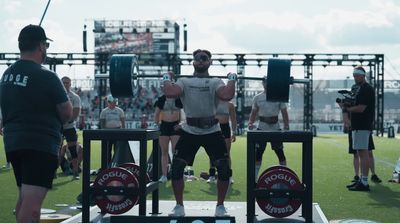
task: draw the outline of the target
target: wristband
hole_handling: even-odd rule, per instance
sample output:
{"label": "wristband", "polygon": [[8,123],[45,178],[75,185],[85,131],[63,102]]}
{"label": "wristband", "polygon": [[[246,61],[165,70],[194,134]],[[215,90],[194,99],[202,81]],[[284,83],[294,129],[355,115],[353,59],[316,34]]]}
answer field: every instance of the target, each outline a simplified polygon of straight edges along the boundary
{"label": "wristband", "polygon": [[237,79],[237,74],[235,73],[228,73],[227,77],[229,81],[236,81]]}
{"label": "wristband", "polygon": [[164,74],[162,78],[162,82],[169,81],[171,81],[171,78],[169,74]]}

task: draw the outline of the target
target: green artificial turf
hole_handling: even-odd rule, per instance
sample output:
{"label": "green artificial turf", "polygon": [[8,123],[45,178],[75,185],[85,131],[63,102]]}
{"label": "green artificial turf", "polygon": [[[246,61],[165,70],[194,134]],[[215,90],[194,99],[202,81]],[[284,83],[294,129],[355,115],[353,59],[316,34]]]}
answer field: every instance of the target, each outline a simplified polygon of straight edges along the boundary
{"label": "green artificial turf", "polygon": [[[371,192],[351,192],[346,189],[345,185],[349,184],[353,176],[352,157],[347,152],[347,136],[342,134],[336,135],[320,135],[313,140],[313,202],[319,203],[328,220],[353,218],[368,219],[384,223],[391,223],[400,222],[400,184],[388,183],[391,178],[395,163],[400,155],[399,140],[380,137],[375,137],[375,144],[376,172],[383,181],[380,185],[370,182]],[[246,201],[246,137],[237,137],[237,142],[233,143],[231,151],[234,184],[230,187],[227,197],[227,201]],[[76,204],[76,196],[81,192],[81,181],[73,181],[71,176],[64,176],[59,169],[58,178],[54,180],[54,187],[48,194],[42,207],[59,210],[64,207],[56,207],[55,203]],[[17,198],[17,190],[12,170],[0,169],[0,191],[1,195],[0,210],[0,222],[15,222],[12,212]],[[207,183],[201,179],[185,183],[184,200],[216,200],[216,185]],[[301,179],[301,144],[291,143],[285,143],[285,151],[289,167],[295,171]],[[208,172],[208,159],[204,150],[200,148],[193,167],[195,176],[199,177],[201,171]],[[91,170],[100,167],[100,157],[99,142],[94,142],[92,145]],[[276,156],[268,145],[264,158],[262,170],[278,163]],[[174,200],[170,181],[160,186],[160,200]],[[5,163],[3,144],[0,142],[0,165]]]}

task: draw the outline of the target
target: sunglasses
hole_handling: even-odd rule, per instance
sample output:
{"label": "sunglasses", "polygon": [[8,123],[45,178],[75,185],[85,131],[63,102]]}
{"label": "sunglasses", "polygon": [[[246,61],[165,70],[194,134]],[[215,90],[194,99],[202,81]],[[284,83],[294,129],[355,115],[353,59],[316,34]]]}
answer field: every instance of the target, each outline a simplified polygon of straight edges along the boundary
{"label": "sunglasses", "polygon": [[195,56],[194,59],[196,61],[209,61],[209,57],[207,55],[201,54],[199,56],[199,54]]}
{"label": "sunglasses", "polygon": [[46,48],[47,50],[49,48],[50,44],[50,42],[42,42],[43,44]]}

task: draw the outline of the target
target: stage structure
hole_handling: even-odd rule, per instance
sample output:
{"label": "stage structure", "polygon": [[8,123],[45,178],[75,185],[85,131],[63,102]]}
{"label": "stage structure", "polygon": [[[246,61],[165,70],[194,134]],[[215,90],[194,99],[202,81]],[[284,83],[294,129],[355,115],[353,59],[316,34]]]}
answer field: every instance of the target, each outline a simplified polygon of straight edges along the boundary
{"label": "stage structure", "polygon": [[[310,83],[304,85],[304,108],[303,112],[304,116],[303,125],[303,130],[310,130],[313,123],[313,66],[350,66],[363,65],[370,74],[368,80],[375,89],[376,106],[374,128],[377,132],[377,135],[383,136],[384,130],[384,54],[279,54],[268,53],[264,54],[213,54],[213,65],[229,66],[237,66],[237,74],[245,76],[251,76],[251,74],[245,74],[245,66],[266,66],[268,59],[275,58],[290,59],[292,62],[292,66],[304,66],[304,78],[310,80]],[[97,85],[104,96],[108,88],[108,73],[109,59],[112,54],[108,53],[49,53],[48,58],[46,62],[52,70],[56,71],[56,65],[68,65],[66,66],[91,64],[96,66],[97,78],[105,83],[102,85]],[[150,74],[154,74],[152,71],[146,70],[144,65],[158,67],[163,70],[171,70],[179,74],[182,66],[192,66],[192,54],[166,53],[157,54],[151,53],[146,53],[138,54],[140,66],[139,72],[141,75]],[[237,85],[236,99],[239,129],[244,131],[244,117],[245,99],[244,95],[245,87],[245,80],[240,80]],[[0,65],[10,65],[20,58],[18,53],[0,53]]]}
{"label": "stage structure", "polygon": [[[167,71],[165,66],[160,66],[165,60],[162,55],[167,54],[176,54],[180,52],[179,40],[180,32],[180,27],[175,21],[167,20],[94,20],[94,51],[96,55],[96,60],[101,64],[104,62],[108,63],[112,54],[139,54],[143,55],[140,65],[145,73],[160,74]],[[107,65],[101,66],[95,68],[95,81],[101,91],[99,91],[99,96],[104,96],[108,93],[105,89],[109,89],[108,76],[104,77]],[[144,88],[150,88],[154,81],[149,79],[142,83]],[[179,70],[179,66],[172,69],[175,71]]]}

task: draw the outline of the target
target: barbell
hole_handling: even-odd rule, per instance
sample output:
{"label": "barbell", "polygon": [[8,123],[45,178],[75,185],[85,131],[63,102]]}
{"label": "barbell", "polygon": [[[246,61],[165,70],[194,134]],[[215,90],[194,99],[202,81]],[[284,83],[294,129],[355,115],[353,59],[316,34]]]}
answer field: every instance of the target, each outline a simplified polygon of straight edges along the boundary
{"label": "barbell", "polygon": [[[111,94],[115,97],[135,97],[138,95],[138,91],[141,79],[152,78],[162,78],[162,75],[139,75],[139,64],[137,55],[133,54],[115,54],[111,56],[110,64],[109,81]],[[249,80],[259,80],[261,81],[266,80],[267,86],[267,100],[269,101],[288,102],[289,98],[289,88],[291,84],[297,83],[301,83],[305,84],[309,83],[309,79],[295,79],[290,76],[291,64],[291,60],[283,59],[269,59],[268,62],[267,73],[266,77],[261,77],[239,76],[238,79]],[[178,78],[184,77],[193,78],[196,76],[190,75],[174,74]],[[210,78],[219,78],[224,79],[228,76],[210,76]]]}

